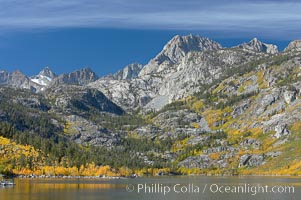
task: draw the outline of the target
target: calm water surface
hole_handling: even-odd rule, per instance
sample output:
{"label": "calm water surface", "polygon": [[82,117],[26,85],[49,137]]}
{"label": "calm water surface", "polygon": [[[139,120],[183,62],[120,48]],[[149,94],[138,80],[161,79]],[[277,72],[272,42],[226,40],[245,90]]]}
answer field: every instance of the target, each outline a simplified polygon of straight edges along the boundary
{"label": "calm water surface", "polygon": [[[98,179],[73,179],[69,180],[63,179],[15,179],[16,186],[12,188],[6,188],[0,187],[0,199],[9,200],[131,200],[140,199],[144,200],[159,199],[173,200],[192,199],[201,199],[216,200],[220,199],[227,200],[236,200],[240,199],[249,200],[282,200],[301,199],[301,177],[209,177],[205,177],[171,177],[149,178],[125,179],[114,180]],[[258,191],[262,188],[267,188],[267,191]],[[275,193],[270,190],[274,187]],[[295,189],[284,188],[287,186]]]}

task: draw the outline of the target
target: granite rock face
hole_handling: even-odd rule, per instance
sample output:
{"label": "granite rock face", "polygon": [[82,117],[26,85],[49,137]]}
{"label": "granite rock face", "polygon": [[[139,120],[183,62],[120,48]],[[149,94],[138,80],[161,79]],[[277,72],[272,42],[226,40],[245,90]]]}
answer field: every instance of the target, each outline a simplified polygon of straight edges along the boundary
{"label": "granite rock face", "polygon": [[42,86],[47,86],[53,79],[57,77],[57,76],[54,72],[53,73],[49,67],[45,67],[38,75],[32,76],[30,77],[31,81],[36,83]]}
{"label": "granite rock face", "polygon": [[121,70],[120,70],[111,76],[108,76],[116,80],[129,80],[135,78],[137,78],[143,66],[141,64],[137,63],[133,63],[128,65]]}
{"label": "granite rock face", "polygon": [[284,51],[286,52],[291,51],[301,51],[301,40],[296,40],[291,42],[290,42],[288,46],[286,47]]}
{"label": "granite rock face", "polygon": [[72,126],[66,130],[66,132],[70,138],[72,140],[79,144],[85,145],[102,146],[107,148],[110,149],[114,147],[119,146],[121,142],[120,137],[120,135],[109,130],[103,127],[76,115],[70,115],[65,117],[65,119],[67,123],[72,124]]}
{"label": "granite rock face", "polygon": [[11,86],[17,88],[28,89],[34,92],[35,92],[41,89],[41,86],[38,84],[30,80],[30,78],[29,78],[21,72],[17,70],[18,71],[11,72],[11,73],[4,71],[0,71],[0,85],[4,85]]}
{"label": "granite rock face", "polygon": [[180,36],[178,35],[173,38],[164,46],[162,51],[145,66],[143,68],[139,74],[140,77],[146,75],[151,74],[155,74],[167,70],[173,65],[181,62],[188,52],[195,51],[210,51],[220,49],[223,47],[220,44],[207,38],[192,35],[184,36]]}
{"label": "granite rock face", "polygon": [[104,94],[99,91],[95,89],[89,88],[83,86],[67,85],[60,85],[60,86],[47,89],[45,92],[46,97],[50,100],[54,102],[54,107],[52,108],[69,113],[79,112],[91,112],[95,111],[113,113],[119,115],[123,114],[124,112],[119,106],[109,100]]}
{"label": "granite rock face", "polygon": [[255,38],[250,41],[250,42],[239,45],[237,47],[242,49],[254,51],[258,52],[262,52],[271,54],[275,54],[279,52],[277,46],[272,44],[267,44],[260,41],[256,38]]}
{"label": "granite rock face", "polygon": [[79,70],[66,74],[62,74],[60,75],[54,79],[53,79],[49,85],[49,87],[51,87],[64,84],[75,85],[83,85],[81,86],[87,85],[92,82],[96,81],[98,78],[98,77],[95,72],[94,72],[89,68],[84,68],[80,70]]}
{"label": "granite rock face", "polygon": [[264,56],[264,52],[250,51],[241,51],[234,48],[226,49],[222,49],[221,45],[216,42],[204,37],[190,35],[186,36],[176,36],[164,46],[163,50],[145,66],[141,70],[138,77],[129,80],[125,79],[119,80],[113,80],[109,78],[100,79],[88,85],[100,90],[113,101],[122,107],[127,110],[141,108],[145,110],[159,110],[164,106],[173,101],[187,96],[199,91],[198,85],[211,83],[224,75],[225,70],[242,66],[246,63]]}

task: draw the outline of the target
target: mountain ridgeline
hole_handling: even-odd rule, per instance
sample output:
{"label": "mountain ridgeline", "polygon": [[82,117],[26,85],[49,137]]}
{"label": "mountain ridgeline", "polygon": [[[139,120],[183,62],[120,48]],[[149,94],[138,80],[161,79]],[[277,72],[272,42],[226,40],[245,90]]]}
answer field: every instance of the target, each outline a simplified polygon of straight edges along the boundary
{"label": "mountain ridgeline", "polygon": [[[19,71],[12,72],[0,71],[0,144],[1,150],[0,172],[23,174],[25,169],[31,173],[41,172],[43,167],[48,166],[64,167],[68,169],[76,169],[78,174],[82,174],[85,167],[110,165],[115,172],[121,174],[122,169],[130,169],[132,173],[146,174],[163,173],[186,174],[276,174],[297,175],[301,174],[301,59],[301,40],[292,41],[284,51],[280,52],[276,45],[264,43],[255,38],[248,42],[229,48],[224,48],[218,43],[208,38],[193,35],[183,36],[177,35],[168,42],[159,53],[145,65],[134,63],[127,66],[114,74],[98,77],[89,67],[66,74],[57,75],[51,71],[49,67],[44,68],[38,75],[27,77]],[[33,154],[24,153],[10,157],[3,152],[13,151],[14,145],[29,145],[39,153]],[[7,139],[12,141],[11,146],[7,144]]]}

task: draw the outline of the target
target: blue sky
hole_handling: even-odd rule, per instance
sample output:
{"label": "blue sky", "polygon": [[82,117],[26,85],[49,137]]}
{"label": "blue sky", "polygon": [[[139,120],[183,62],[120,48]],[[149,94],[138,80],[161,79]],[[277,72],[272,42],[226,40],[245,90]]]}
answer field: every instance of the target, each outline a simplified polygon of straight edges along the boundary
{"label": "blue sky", "polygon": [[48,65],[57,73],[62,73],[88,66],[101,75],[113,72],[132,62],[140,62],[144,64],[158,53],[166,42],[175,34],[184,35],[190,33],[202,35],[218,41],[224,46],[232,46],[256,37],[264,41],[278,44],[281,50],[290,40],[301,39],[301,2],[297,0],[187,0],[70,0],[0,0],[0,69],[12,70],[19,69],[29,75],[37,73],[41,68]]}

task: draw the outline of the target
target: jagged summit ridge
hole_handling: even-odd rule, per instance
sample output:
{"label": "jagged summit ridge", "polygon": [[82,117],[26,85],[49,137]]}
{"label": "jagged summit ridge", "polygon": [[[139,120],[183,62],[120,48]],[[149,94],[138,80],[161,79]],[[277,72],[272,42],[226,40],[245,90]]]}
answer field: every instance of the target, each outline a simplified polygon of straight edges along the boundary
{"label": "jagged summit ridge", "polygon": [[285,49],[284,51],[291,51],[292,50],[301,51],[301,39],[299,40],[295,40],[289,43],[289,44]]}
{"label": "jagged summit ridge", "polygon": [[90,69],[92,68],[87,67],[85,68],[71,72],[72,73],[62,74],[60,75],[53,80],[50,85],[68,84],[75,85],[86,85],[97,80],[98,78],[98,77],[95,72]]}
{"label": "jagged summit ridge", "polygon": [[162,51],[145,66],[140,72],[139,77],[147,74],[156,73],[164,70],[174,64],[179,63],[188,52],[195,51],[208,51],[221,49],[222,47],[220,44],[205,37],[197,36],[191,34],[186,36],[181,36],[177,35],[174,37],[164,46]]}
{"label": "jagged summit ridge", "polygon": [[39,90],[40,89],[40,85],[39,85],[34,82],[33,82],[25,75],[21,72],[21,71],[17,70],[13,72],[0,71],[0,85],[6,85],[11,86],[17,88],[22,88],[29,89],[33,91]]}
{"label": "jagged summit ridge", "polygon": [[262,42],[256,38],[253,38],[252,40],[247,43],[244,43],[237,46],[239,48],[240,48],[257,52],[261,52],[265,53],[274,54],[279,52],[277,46],[272,44],[267,44]]}
{"label": "jagged summit ridge", "polygon": [[39,75],[46,76],[53,79],[54,78],[57,76],[47,65],[43,70],[39,72]]}
{"label": "jagged summit ridge", "polygon": [[[233,48],[224,48],[218,43],[205,37],[191,35],[181,36],[177,35],[170,40],[162,49],[160,53],[148,62],[143,68],[141,64],[134,63],[127,66],[112,75],[101,78],[104,79],[97,83],[98,77],[90,68],[86,68],[57,76],[51,71],[49,67],[45,67],[38,75],[29,78],[25,76],[12,75],[12,73],[4,72],[0,72],[1,85],[11,85],[23,88],[33,88],[34,91],[40,91],[50,87],[62,84],[88,86],[92,85],[102,91],[107,95],[114,99],[117,104],[121,105],[125,104],[131,108],[139,106],[144,106],[153,99],[158,97],[165,104],[193,93],[197,91],[197,84],[210,82],[219,77],[225,69],[240,65],[253,59],[255,60],[262,56],[267,56],[278,52],[277,46],[272,44],[266,44],[255,38],[248,42],[237,46]],[[301,41],[297,40],[290,43],[285,51],[301,48]]]}
{"label": "jagged summit ridge", "polygon": [[76,85],[81,85],[83,86],[95,81],[99,78],[98,77],[95,72],[94,72],[89,68],[84,68],[70,73],[64,74],[57,76],[49,67],[45,67],[39,74],[29,77],[24,74],[18,70],[13,72],[8,72],[4,70],[0,70],[0,85],[4,85],[11,86],[18,88],[30,89],[35,92],[44,91],[46,88],[63,84]]}
{"label": "jagged summit ridge", "polygon": [[51,70],[48,66],[43,69],[43,70],[38,73],[40,74],[30,77],[31,81],[36,83],[42,86],[47,86],[56,76],[56,74],[55,73],[51,71]]}
{"label": "jagged summit ridge", "polygon": [[102,79],[90,84],[91,87],[99,89],[101,91],[117,104],[122,106],[125,110],[138,108],[142,108],[146,110],[160,110],[164,105],[192,94],[199,91],[199,84],[208,84],[219,78],[227,69],[240,66],[249,61],[257,59],[258,56],[263,56],[263,54],[253,51],[239,51],[234,48],[224,48],[219,44],[209,39],[198,36],[189,35],[187,36],[176,36],[165,45],[162,51],[141,70],[138,77],[130,80]]}
{"label": "jagged summit ridge", "polygon": [[177,35],[169,42],[164,46],[162,53],[168,57],[172,61],[175,63],[181,61],[181,57],[182,57],[188,53],[186,52],[193,51],[218,50],[217,49],[223,48],[220,44],[205,37],[197,36],[191,34],[187,36],[181,36]]}
{"label": "jagged summit ridge", "polygon": [[129,80],[138,77],[138,75],[141,70],[143,66],[141,64],[137,63],[134,63],[130,64],[125,67],[114,74],[112,75],[113,79],[120,80]]}

